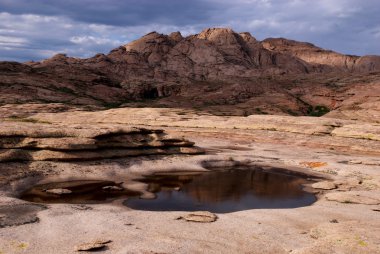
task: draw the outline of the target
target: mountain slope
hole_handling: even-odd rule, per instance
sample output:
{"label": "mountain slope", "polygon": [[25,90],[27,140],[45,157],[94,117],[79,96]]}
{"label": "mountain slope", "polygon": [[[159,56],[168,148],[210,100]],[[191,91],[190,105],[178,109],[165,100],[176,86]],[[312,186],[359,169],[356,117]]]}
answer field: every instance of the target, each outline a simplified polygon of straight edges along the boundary
{"label": "mountain slope", "polygon": [[299,42],[282,38],[267,38],[262,43],[263,47],[273,52],[288,54],[298,58],[310,64],[323,66],[332,72],[335,68],[335,71],[361,72],[378,71],[380,70],[380,56],[365,56],[361,57],[357,56],[347,55],[340,54],[330,50],[325,50],[309,43]]}
{"label": "mountain slope", "polygon": [[22,103],[63,103],[67,105],[86,106],[91,105],[108,107],[121,106],[145,106],[195,108],[217,114],[265,114],[322,115],[330,110],[335,111],[341,107],[352,108],[369,99],[372,105],[377,105],[378,96],[369,96],[366,92],[369,86],[379,87],[380,56],[350,56],[319,48],[309,43],[299,42],[280,38],[258,41],[250,33],[237,33],[227,28],[209,28],[198,34],[183,37],[178,31],[168,35],[152,32],[135,41],[129,43],[113,50],[108,54],[99,54],[87,59],[74,58],[61,54],[40,62],[16,63],[0,62],[0,100],[1,104]]}

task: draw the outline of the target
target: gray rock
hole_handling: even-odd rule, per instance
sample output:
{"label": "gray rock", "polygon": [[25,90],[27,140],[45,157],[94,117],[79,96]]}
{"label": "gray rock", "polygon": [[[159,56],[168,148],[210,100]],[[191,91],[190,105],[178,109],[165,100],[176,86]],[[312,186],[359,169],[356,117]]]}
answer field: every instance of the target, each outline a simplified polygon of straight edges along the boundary
{"label": "gray rock", "polygon": [[7,227],[23,225],[25,224],[38,222],[39,220],[36,213],[43,210],[47,208],[43,205],[29,204],[10,204],[8,205],[0,205],[0,228]]}

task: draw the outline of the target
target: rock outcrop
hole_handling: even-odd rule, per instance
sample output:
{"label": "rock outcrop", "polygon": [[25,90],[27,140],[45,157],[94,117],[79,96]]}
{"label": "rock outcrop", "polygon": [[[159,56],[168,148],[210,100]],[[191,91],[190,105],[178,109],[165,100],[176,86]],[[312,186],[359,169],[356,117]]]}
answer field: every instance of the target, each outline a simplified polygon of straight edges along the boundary
{"label": "rock outcrop", "polygon": [[282,38],[268,38],[262,42],[263,47],[273,52],[281,53],[291,55],[311,64],[319,66],[321,72],[326,71],[336,71],[336,70],[352,72],[359,72],[380,71],[380,56],[364,56],[362,57],[350,55],[344,55],[330,50],[326,50],[309,43],[295,41]]}
{"label": "rock outcrop", "polygon": [[173,138],[168,136],[161,130],[154,130],[116,125],[102,125],[98,126],[74,125],[61,125],[30,123],[11,122],[0,123],[0,162],[13,161],[75,161],[126,157],[130,156],[151,155],[182,154],[198,154],[203,152],[202,148],[194,147],[194,143],[183,139]]}
{"label": "rock outcrop", "polygon": [[358,105],[365,110],[374,109],[368,103],[376,105],[379,98],[362,93],[363,88],[362,84],[378,85],[380,78],[380,56],[365,56],[361,57],[345,55],[322,49],[311,44],[284,39],[267,39],[260,42],[249,33],[238,33],[226,28],[211,28],[194,35],[184,37],[178,32],[167,35],[152,32],[139,39],[117,48],[106,54],[99,54],[87,59],[75,58],[60,54],[40,62],[29,62],[24,64],[9,62],[0,62],[0,104],[45,103],[61,103],[72,106],[87,107],[118,107],[122,105],[143,107],[148,106],[168,107],[199,108],[218,114],[242,115],[265,114],[314,115],[316,106],[324,109],[320,115],[336,109],[350,110]]}

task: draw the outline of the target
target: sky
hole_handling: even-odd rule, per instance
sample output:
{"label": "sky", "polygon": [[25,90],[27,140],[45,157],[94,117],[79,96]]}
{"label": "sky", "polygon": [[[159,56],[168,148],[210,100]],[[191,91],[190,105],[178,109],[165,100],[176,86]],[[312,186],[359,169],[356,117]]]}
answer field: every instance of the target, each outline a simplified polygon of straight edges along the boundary
{"label": "sky", "polygon": [[0,0],[0,60],[18,61],[22,62],[32,60],[36,61],[50,57],[60,52],[75,57],[89,57],[99,53],[107,53],[112,49],[136,39],[151,31],[155,31],[166,34],[178,30],[184,35],[194,34],[210,27],[228,27],[237,32],[249,32],[260,41],[269,37],[279,37],[310,42],[326,49],[330,49],[344,54],[361,55],[373,54],[380,55],[380,0],[374,0],[186,0]]}

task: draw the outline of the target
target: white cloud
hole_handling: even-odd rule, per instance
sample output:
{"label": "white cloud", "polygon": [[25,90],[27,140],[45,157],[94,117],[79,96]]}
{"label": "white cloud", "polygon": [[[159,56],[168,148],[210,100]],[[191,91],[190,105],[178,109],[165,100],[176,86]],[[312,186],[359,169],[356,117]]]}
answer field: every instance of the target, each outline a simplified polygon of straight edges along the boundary
{"label": "white cloud", "polygon": [[4,36],[0,35],[0,45],[3,46],[20,46],[25,45],[28,41],[27,39],[23,38],[8,36]]}
{"label": "white cloud", "polygon": [[116,46],[121,44],[122,43],[118,40],[113,40],[106,38],[102,38],[91,36],[74,36],[70,38],[70,41],[76,44],[81,44],[86,45],[90,44],[105,45],[114,45]]}
{"label": "white cloud", "polygon": [[[350,54],[380,54],[380,46],[378,42],[380,37],[380,16],[378,12],[380,5],[379,0],[234,0],[194,0],[194,4],[188,5],[182,10],[178,8],[169,20],[167,15],[174,11],[163,9],[159,13],[151,11],[145,12],[150,3],[149,1],[142,3],[143,10],[140,14],[127,10],[127,25],[119,23],[120,18],[124,18],[123,10],[117,10],[118,15],[110,15],[109,10],[105,10],[109,16],[105,16],[100,19],[94,16],[94,10],[101,16],[102,8],[87,8],[83,2],[77,2],[84,7],[76,9],[70,5],[56,1],[56,6],[51,2],[36,0],[42,6],[50,7],[50,11],[32,11],[31,4],[21,12],[17,11],[14,13],[0,12],[0,60],[40,60],[59,52],[78,57],[88,57],[99,52],[105,53],[118,46],[126,43],[152,31],[163,33],[169,33],[175,31],[180,31],[185,35],[197,33],[208,27],[230,27],[237,31],[249,31],[257,38],[262,39],[269,37],[285,37],[298,40],[311,42],[324,48],[328,48]],[[192,9],[189,15],[188,9],[193,7],[196,2],[202,9],[197,12]],[[100,4],[110,6],[113,0],[97,0]],[[18,2],[14,8],[18,8],[22,0],[13,0],[8,3]],[[133,10],[139,11],[139,3],[136,2]],[[107,18],[107,22],[99,22]],[[127,6],[124,1],[121,6]],[[145,16],[149,14],[155,17]],[[51,13],[50,15],[40,13]]]}

